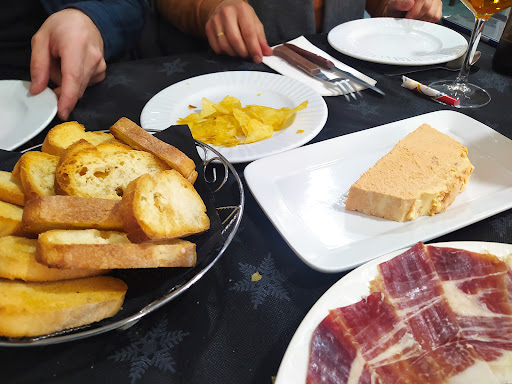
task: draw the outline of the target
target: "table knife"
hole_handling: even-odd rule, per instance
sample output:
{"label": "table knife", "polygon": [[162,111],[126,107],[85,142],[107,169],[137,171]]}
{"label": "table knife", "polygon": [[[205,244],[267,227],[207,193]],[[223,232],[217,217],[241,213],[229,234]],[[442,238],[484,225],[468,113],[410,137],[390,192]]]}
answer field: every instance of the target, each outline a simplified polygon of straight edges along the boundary
{"label": "table knife", "polygon": [[289,43],[284,43],[283,46],[287,47],[303,57],[323,68],[335,71],[354,81],[359,83],[383,95],[386,95],[382,90],[376,87],[357,77],[349,72],[343,70],[335,66],[333,62],[321,56],[315,54],[311,52]]}
{"label": "table knife", "polygon": [[[328,77],[322,72],[320,67],[314,63],[310,61],[304,57],[298,54],[289,48],[282,45],[273,49],[273,55],[280,57],[286,61],[290,64],[303,71],[309,75],[317,79],[332,85],[333,86],[337,86],[330,82]],[[345,90],[342,89],[338,86],[343,93],[346,99],[349,100],[349,97],[345,94]]]}

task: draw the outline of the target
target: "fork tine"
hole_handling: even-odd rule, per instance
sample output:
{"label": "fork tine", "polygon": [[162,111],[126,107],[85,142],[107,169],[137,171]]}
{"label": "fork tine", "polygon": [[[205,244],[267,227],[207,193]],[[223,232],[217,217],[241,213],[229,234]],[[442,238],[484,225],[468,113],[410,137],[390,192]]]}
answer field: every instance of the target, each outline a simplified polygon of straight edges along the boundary
{"label": "fork tine", "polygon": [[342,91],[344,96],[349,103],[350,101],[350,99],[347,93],[350,92],[345,86],[344,84],[338,81],[332,82]]}
{"label": "fork tine", "polygon": [[351,83],[348,79],[342,79],[342,81],[347,89],[348,89],[350,96],[355,100],[357,100],[357,98],[354,92],[353,93],[354,89]]}
{"label": "fork tine", "polygon": [[347,84],[351,87],[354,92],[356,93],[362,98],[363,96],[359,90],[358,90],[354,84],[350,79],[345,79],[347,80]]}

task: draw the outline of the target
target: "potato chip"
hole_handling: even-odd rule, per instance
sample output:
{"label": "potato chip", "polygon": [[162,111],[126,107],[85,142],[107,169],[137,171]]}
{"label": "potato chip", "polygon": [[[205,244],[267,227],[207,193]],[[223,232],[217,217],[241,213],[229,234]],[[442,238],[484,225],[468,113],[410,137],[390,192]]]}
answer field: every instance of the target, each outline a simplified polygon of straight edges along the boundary
{"label": "potato chip", "polygon": [[291,118],[295,112],[303,110],[307,107],[308,101],[305,101],[293,109],[285,107],[278,109],[264,106],[254,105],[242,106],[239,99],[228,95],[220,103],[214,103],[206,98],[202,98],[202,110],[198,113],[193,113],[184,118],[179,118],[178,123],[188,125],[194,138],[203,142],[219,146],[232,146],[257,142],[271,137],[273,133],[289,126],[293,120]]}
{"label": "potato chip", "polygon": [[273,108],[263,106],[253,105],[247,105],[244,109],[248,115],[260,121],[264,124],[271,125],[275,131],[281,130],[285,125],[288,120],[293,114],[294,112],[299,111],[305,109],[307,105],[307,100],[295,108],[291,109],[284,107],[278,110]]}

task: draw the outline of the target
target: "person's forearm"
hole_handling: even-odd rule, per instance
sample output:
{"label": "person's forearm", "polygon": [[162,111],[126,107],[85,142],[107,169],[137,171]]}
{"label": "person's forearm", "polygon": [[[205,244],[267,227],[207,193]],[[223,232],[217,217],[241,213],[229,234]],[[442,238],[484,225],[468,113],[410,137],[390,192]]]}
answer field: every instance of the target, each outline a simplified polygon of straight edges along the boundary
{"label": "person's forearm", "polygon": [[157,7],[159,12],[165,19],[169,21],[177,28],[183,32],[194,36],[203,37],[205,36],[205,25],[210,15],[217,6],[223,2],[223,0],[157,0]]}

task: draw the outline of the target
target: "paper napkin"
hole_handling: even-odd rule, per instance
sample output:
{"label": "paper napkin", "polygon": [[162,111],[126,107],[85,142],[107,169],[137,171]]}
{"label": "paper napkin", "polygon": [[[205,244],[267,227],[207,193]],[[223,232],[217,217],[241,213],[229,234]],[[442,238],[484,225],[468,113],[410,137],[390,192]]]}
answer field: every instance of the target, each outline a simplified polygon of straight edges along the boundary
{"label": "paper napkin", "polygon": [[[284,59],[276,56],[263,56],[263,63],[283,75],[293,78],[306,84],[312,88],[318,93],[323,96],[336,96],[344,94],[340,89],[331,85],[314,78],[288,64]],[[321,56],[332,61],[337,67],[351,73],[372,85],[376,84],[375,80],[350,67],[329,55],[308,41],[303,35],[287,42],[302,48]],[[333,71],[323,70],[324,74],[329,78],[339,77]],[[367,88],[357,83],[353,83],[357,90],[361,90]]]}

